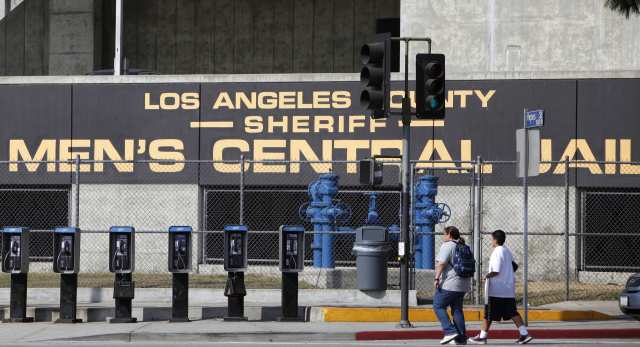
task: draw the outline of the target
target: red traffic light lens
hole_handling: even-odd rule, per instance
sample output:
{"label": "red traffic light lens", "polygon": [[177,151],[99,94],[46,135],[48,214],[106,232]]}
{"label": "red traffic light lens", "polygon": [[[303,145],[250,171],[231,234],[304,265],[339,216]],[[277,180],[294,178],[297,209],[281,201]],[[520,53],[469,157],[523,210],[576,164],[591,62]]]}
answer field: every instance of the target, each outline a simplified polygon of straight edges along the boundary
{"label": "red traffic light lens", "polygon": [[428,77],[433,78],[437,78],[442,76],[443,72],[443,67],[441,63],[436,61],[432,61],[428,63],[427,63],[425,67],[425,71]]}

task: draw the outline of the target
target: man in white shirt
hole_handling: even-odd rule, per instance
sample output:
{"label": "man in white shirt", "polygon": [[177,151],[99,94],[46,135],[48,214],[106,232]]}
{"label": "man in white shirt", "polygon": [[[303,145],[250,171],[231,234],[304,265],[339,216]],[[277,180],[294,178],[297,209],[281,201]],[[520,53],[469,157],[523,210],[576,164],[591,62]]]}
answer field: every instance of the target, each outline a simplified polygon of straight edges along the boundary
{"label": "man in white shirt", "polygon": [[485,297],[487,301],[485,307],[484,320],[480,334],[468,340],[470,342],[476,344],[487,344],[488,332],[492,321],[512,320],[519,329],[519,338],[515,343],[522,344],[527,344],[533,339],[528,333],[521,316],[517,311],[515,297],[515,278],[514,274],[516,266],[511,251],[504,245],[506,238],[505,232],[501,230],[497,230],[492,233],[492,246],[494,249],[490,257],[488,273],[485,277],[486,282],[485,291]]}

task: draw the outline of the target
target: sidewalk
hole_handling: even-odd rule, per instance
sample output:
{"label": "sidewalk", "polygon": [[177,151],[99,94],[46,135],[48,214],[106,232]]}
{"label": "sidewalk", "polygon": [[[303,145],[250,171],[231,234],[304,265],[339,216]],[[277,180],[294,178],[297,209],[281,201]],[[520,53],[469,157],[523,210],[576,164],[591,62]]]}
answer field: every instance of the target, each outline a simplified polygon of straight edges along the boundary
{"label": "sidewalk", "polygon": [[[204,320],[185,323],[152,322],[131,324],[87,323],[74,325],[45,323],[32,323],[0,324],[0,344],[8,345],[22,343],[58,340],[81,341],[118,341],[122,342],[143,341],[197,341],[201,342],[248,341],[266,341],[281,342],[301,340],[308,341],[398,340],[425,339],[439,339],[443,336],[437,323],[418,323],[413,329],[398,329],[394,323],[338,323],[289,323],[267,322],[224,322],[217,320]],[[531,324],[530,329],[532,335],[540,339],[577,338],[629,338],[640,339],[640,323],[630,320],[616,320],[600,322],[539,322]],[[517,334],[511,323],[496,324],[491,334],[491,339],[514,339]],[[470,323],[468,328],[470,336],[480,327],[478,323]]]}

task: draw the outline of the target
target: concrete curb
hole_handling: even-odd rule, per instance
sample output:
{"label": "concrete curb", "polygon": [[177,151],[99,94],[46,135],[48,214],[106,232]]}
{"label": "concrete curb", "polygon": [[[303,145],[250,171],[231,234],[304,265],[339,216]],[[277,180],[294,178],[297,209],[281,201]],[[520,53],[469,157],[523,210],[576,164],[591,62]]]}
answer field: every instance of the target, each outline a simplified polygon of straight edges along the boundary
{"label": "concrete curb", "polygon": [[274,342],[309,341],[356,341],[356,333],[291,333],[275,332],[271,333],[267,332],[249,333],[145,333],[147,332],[137,333],[133,332],[131,333],[121,333],[94,335],[70,338],[71,339],[61,339],[58,341],[109,341],[132,342],[166,341],[189,342],[244,342],[265,341]]}
{"label": "concrete curb", "polygon": [[[529,334],[536,339],[636,339],[640,338],[640,328],[636,329],[529,329]],[[433,330],[407,330],[405,331],[369,331],[359,332],[355,334],[356,340],[361,341],[396,340],[441,339],[443,335],[441,331]],[[490,330],[489,339],[511,339],[516,340],[518,337],[518,331],[514,329],[512,330]],[[467,330],[467,336],[474,336],[478,334],[479,330]]]}
{"label": "concrete curb", "polygon": [[[400,308],[374,307],[321,307],[299,306],[299,316],[304,318],[308,322],[345,323],[397,323],[400,319]],[[598,321],[611,320],[617,318],[597,311],[531,309],[529,313],[529,321]],[[165,304],[159,305],[150,305],[134,306],[132,315],[142,322],[161,321],[169,320],[171,316],[171,306]],[[79,305],[77,309],[77,317],[86,322],[103,322],[114,315],[114,307],[107,305]],[[280,315],[281,306],[245,306],[245,315],[252,321],[276,321]],[[219,319],[225,315],[227,309],[225,305],[207,306],[194,305],[189,308],[189,316],[190,320]],[[27,310],[27,316],[34,317],[36,322],[48,322],[55,321],[59,315],[59,306],[29,306]],[[437,318],[431,308],[410,308],[409,319],[414,322],[438,322]],[[484,315],[483,309],[477,308],[466,308],[464,312],[466,321],[481,321]],[[5,319],[9,309],[0,307],[0,319]]]}
{"label": "concrete curb", "polygon": [[[442,338],[442,332],[438,330],[392,330],[390,331],[364,331],[351,333],[343,332],[296,333],[278,332],[232,333],[162,333],[142,332],[120,333],[92,335],[62,339],[58,341],[108,341],[131,342],[168,341],[193,342],[239,342],[262,341],[276,342],[307,341],[378,341],[401,340],[437,340]],[[636,329],[529,329],[530,335],[537,339],[640,339],[640,328]],[[490,340],[515,340],[519,337],[517,330],[496,329],[490,332]],[[472,336],[478,334],[478,330],[469,330],[467,335]]]}
{"label": "concrete curb", "polygon": [[[132,317],[138,318],[138,322],[167,321],[171,318],[172,310],[171,306],[134,306],[132,309]],[[84,322],[104,322],[114,316],[114,307],[102,306],[78,306],[76,316]],[[281,308],[278,306],[249,306],[245,308],[245,315],[251,321],[261,321],[266,322],[273,321],[277,321],[281,314]],[[227,313],[227,306],[189,306],[188,316],[190,320],[222,319]],[[35,322],[53,322],[59,318],[59,307],[27,307],[27,317],[34,317]],[[298,315],[306,321],[310,320],[311,307],[299,307]],[[9,308],[0,308],[0,319],[8,318]]]}
{"label": "concrete curb", "polygon": [[[398,322],[400,319],[400,308],[368,308],[362,307],[358,308],[348,307],[323,307],[321,308],[313,308],[311,315],[314,321],[329,322]],[[554,310],[529,309],[529,321],[581,321],[610,320],[615,318],[606,314],[594,311]],[[419,322],[438,322],[437,317],[431,308],[411,308],[409,312],[409,317],[410,321]],[[479,308],[469,308],[464,310],[465,320],[470,321],[480,321],[484,316],[484,310]]]}

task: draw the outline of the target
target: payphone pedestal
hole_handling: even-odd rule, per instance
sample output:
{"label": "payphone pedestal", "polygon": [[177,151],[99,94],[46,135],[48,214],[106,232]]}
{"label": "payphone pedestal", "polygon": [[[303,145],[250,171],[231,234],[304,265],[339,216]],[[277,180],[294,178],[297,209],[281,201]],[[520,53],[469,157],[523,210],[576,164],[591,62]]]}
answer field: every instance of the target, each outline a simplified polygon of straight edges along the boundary
{"label": "payphone pedestal", "polygon": [[189,273],[174,273],[172,277],[173,286],[172,301],[172,315],[169,321],[174,323],[185,322],[189,322],[188,313],[189,304],[188,303],[188,298],[189,286],[188,281]]}
{"label": "payphone pedestal", "polygon": [[81,323],[83,319],[78,319],[76,315],[77,311],[77,306],[76,302],[77,296],[77,274],[61,274],[60,279],[60,308],[59,317],[54,323]]}
{"label": "payphone pedestal", "polygon": [[228,309],[227,314],[223,319],[226,321],[247,321],[248,319],[244,315],[244,298],[246,295],[246,290],[244,280],[244,272],[229,272],[224,294],[228,299]]}
{"label": "payphone pedestal", "polygon": [[10,314],[9,319],[3,320],[3,323],[26,323],[35,321],[33,317],[26,317],[27,288],[28,274],[24,273],[11,274],[10,295]]}
{"label": "payphone pedestal", "polygon": [[297,322],[304,321],[304,317],[298,316],[298,272],[283,272],[282,275],[281,307],[281,316],[277,319],[282,322]]}
{"label": "payphone pedestal", "polygon": [[132,280],[132,274],[128,273],[120,274],[122,273],[115,273],[114,292],[113,296],[115,300],[115,317],[109,320],[110,323],[136,323],[137,319],[132,316],[132,300],[134,297],[134,283]]}

